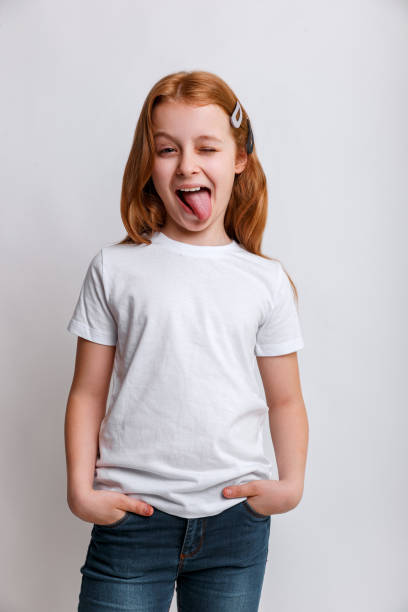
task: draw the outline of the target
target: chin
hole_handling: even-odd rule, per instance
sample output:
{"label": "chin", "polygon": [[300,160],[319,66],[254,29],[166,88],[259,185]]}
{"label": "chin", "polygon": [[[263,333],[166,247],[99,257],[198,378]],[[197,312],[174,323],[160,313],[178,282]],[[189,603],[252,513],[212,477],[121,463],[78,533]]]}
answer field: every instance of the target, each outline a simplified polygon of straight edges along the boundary
{"label": "chin", "polygon": [[167,217],[165,223],[167,224],[169,223],[176,226],[181,230],[191,231],[192,232],[201,231],[207,228],[211,224],[212,218],[212,214],[206,221],[201,221],[195,217],[191,219],[186,219],[182,218],[181,219],[182,215],[177,214],[172,214],[167,210]]}

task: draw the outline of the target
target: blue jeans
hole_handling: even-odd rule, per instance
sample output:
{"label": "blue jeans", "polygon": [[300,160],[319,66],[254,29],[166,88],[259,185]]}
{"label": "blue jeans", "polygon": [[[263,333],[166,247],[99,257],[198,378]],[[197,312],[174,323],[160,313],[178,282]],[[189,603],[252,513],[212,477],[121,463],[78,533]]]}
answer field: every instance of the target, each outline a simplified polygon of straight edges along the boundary
{"label": "blue jeans", "polygon": [[191,519],[174,516],[156,508],[150,517],[128,512],[120,520],[106,526],[94,524],[85,562],[81,568],[82,578],[79,600],[78,612],[168,612],[176,587],[178,612],[256,612],[259,605],[269,547],[270,515],[257,514],[246,499],[216,515]]}

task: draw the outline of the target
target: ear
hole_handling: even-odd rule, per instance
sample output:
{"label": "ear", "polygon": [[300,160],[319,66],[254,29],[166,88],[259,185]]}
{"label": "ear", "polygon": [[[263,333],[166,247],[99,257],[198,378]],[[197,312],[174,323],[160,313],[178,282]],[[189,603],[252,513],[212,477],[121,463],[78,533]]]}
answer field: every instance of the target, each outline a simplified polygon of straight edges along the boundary
{"label": "ear", "polygon": [[236,174],[240,174],[245,168],[247,163],[248,156],[246,150],[242,148],[237,154],[236,156],[235,167],[235,172]]}

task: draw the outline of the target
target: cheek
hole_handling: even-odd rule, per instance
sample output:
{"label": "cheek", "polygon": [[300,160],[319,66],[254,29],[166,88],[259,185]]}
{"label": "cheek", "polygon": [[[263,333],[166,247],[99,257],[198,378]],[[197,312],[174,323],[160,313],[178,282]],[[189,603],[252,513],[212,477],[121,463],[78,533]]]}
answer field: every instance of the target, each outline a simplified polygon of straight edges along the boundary
{"label": "cheek", "polygon": [[233,179],[235,175],[235,171],[234,160],[228,155],[219,155],[207,160],[204,166],[206,170],[211,176],[215,182],[222,184],[229,184]]}
{"label": "cheek", "polygon": [[223,172],[218,168],[212,172],[208,171],[212,181],[217,188],[219,192],[224,192],[229,191],[232,187],[235,175],[234,172],[229,172],[229,169],[225,168]]}
{"label": "cheek", "polygon": [[152,176],[158,176],[162,174],[163,172],[163,164],[162,164],[160,159],[159,158],[155,158],[153,161],[152,172]]}
{"label": "cheek", "polygon": [[154,162],[153,165],[151,175],[153,180],[155,184],[165,186],[166,180],[167,182],[169,177],[171,173],[168,167],[168,165],[164,164],[160,162]]}

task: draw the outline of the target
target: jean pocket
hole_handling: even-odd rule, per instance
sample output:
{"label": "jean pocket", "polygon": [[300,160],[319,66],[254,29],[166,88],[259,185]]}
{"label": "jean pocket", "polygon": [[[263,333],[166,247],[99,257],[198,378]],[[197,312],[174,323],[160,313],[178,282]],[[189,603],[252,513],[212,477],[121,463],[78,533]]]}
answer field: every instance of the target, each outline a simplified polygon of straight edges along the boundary
{"label": "jean pocket", "polygon": [[129,511],[125,511],[125,514],[121,518],[116,521],[112,523],[106,524],[98,524],[94,523],[94,527],[95,526],[99,528],[101,527],[104,528],[113,528],[119,525],[120,525],[124,522],[130,517],[132,513]]}
{"label": "jean pocket", "polygon": [[268,515],[262,514],[256,511],[249,503],[247,499],[246,499],[242,501],[242,506],[246,509],[248,513],[257,518],[262,519],[270,519],[270,515]]}

